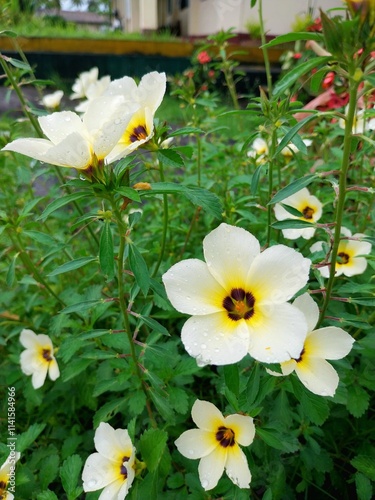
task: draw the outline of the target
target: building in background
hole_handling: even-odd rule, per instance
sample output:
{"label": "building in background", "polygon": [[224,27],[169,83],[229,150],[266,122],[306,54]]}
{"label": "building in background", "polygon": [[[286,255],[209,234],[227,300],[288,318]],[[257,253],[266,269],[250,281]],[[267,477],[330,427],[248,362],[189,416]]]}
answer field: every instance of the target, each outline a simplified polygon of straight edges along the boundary
{"label": "building in background", "polygon": [[[258,8],[250,8],[250,0],[112,0],[113,11],[117,10],[121,19],[124,31],[146,33],[166,29],[178,35],[185,37],[197,37],[212,34],[222,30],[226,30],[233,27],[236,33],[248,33],[247,22],[257,23],[258,17]],[[311,10],[314,16],[319,16],[319,7],[326,11],[329,9],[343,7],[343,0],[263,0],[263,13],[266,29],[269,35],[277,35],[289,32],[298,15],[304,16]]]}

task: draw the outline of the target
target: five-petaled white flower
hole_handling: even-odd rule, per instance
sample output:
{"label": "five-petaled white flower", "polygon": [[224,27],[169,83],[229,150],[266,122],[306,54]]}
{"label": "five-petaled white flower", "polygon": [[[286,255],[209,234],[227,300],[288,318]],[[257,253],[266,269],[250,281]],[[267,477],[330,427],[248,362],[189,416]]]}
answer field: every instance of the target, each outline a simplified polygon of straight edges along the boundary
{"label": "five-petaled white flower", "polygon": [[54,356],[54,351],[51,339],[46,334],[35,334],[32,330],[24,329],[20,335],[20,343],[26,348],[21,354],[20,360],[22,372],[28,375],[32,375],[32,384],[35,389],[42,387],[45,381],[47,373],[52,381],[56,380],[60,374],[59,368],[56,360]]}
{"label": "five-petaled white flower", "polygon": [[54,92],[53,93],[44,95],[42,99],[42,103],[45,107],[50,109],[55,110],[60,106],[61,100],[64,94],[62,90],[58,90]]}
{"label": "five-petaled white flower", "polygon": [[[299,356],[282,363],[281,364],[282,375],[289,375],[294,371],[302,383],[312,392],[318,395],[325,396],[333,396],[337,388],[339,382],[339,378],[336,370],[325,359],[336,360],[343,358],[350,352],[354,340],[349,334],[339,327],[330,326],[314,330],[319,318],[319,310],[317,305],[307,292],[306,293],[296,299],[293,304],[303,312],[306,318],[308,325],[308,332],[302,349]],[[273,375],[280,375],[280,374],[266,370]]]}
{"label": "five-petaled white flower", "polygon": [[[300,217],[296,216],[288,212],[282,205],[277,203],[274,208],[276,219],[280,221],[287,219],[299,219],[303,221],[313,223],[318,221],[322,214],[322,203],[315,196],[311,195],[307,188],[304,188],[283,200],[282,204],[290,206],[298,210],[303,215]],[[313,238],[316,228],[312,226],[310,229],[309,227],[298,229],[283,229],[282,231],[285,238],[290,239],[296,239],[300,237],[307,239]]]}
{"label": "five-petaled white flower", "polygon": [[175,444],[182,455],[190,459],[201,459],[198,468],[199,476],[202,487],[206,490],[214,489],[225,470],[231,481],[241,488],[249,488],[251,476],[246,457],[239,445],[248,446],[252,443],[255,435],[255,428],[252,417],[238,414],[233,414],[226,417],[211,403],[206,401],[196,400],[192,408],[192,419],[199,429],[193,429],[186,431],[176,440]]}
{"label": "five-petaled white flower", "polygon": [[11,452],[6,461],[5,461],[0,468],[0,500],[14,500],[14,494],[7,490],[8,484],[11,477],[15,477],[15,463],[19,460],[20,456],[19,452]]}
{"label": "five-petaled white flower", "polygon": [[82,117],[71,111],[54,112],[50,115],[37,118],[43,132],[48,139],[38,138],[20,138],[6,145],[2,150],[17,152],[44,162],[57,166],[74,168],[89,173],[100,165],[115,146],[122,135],[134,113],[139,108],[137,104],[127,102],[120,96],[109,96],[98,98],[92,101]]}
{"label": "five-petaled white flower", "polygon": [[72,87],[73,92],[70,97],[72,99],[78,99],[87,97],[87,90],[91,84],[97,82],[99,73],[98,67],[94,67],[87,71],[83,72],[79,74]]}
{"label": "five-petaled white flower", "polygon": [[[366,115],[366,110],[360,108],[355,115],[353,120],[352,131],[353,134],[362,134],[367,131],[375,129],[375,118],[369,118]],[[346,125],[345,119],[341,118],[338,121],[340,128],[345,129],[345,123]],[[348,105],[345,110],[345,114],[348,115]]]}
{"label": "five-petaled white flower", "polygon": [[[335,276],[345,275],[345,276],[349,277],[363,273],[367,267],[367,261],[364,255],[371,253],[371,243],[366,241],[361,241],[366,235],[359,233],[352,235],[350,230],[342,226],[341,233],[345,239],[340,240],[337,256],[338,257],[335,268]],[[330,273],[330,266],[326,265],[318,268],[323,277],[328,278]],[[311,251],[314,252],[322,250],[323,244],[322,242],[316,242],[311,247]]]}
{"label": "five-petaled white flower", "polygon": [[254,158],[256,162],[257,165],[264,163],[269,150],[267,142],[262,138],[258,137],[253,142],[251,146],[251,149],[248,151],[247,156],[251,158]]}
{"label": "five-petaled white flower", "polygon": [[[297,146],[292,142],[291,142],[281,150],[281,154],[287,159],[289,159],[299,152],[299,150]],[[302,142],[306,145],[304,146],[308,147],[312,144],[312,140],[308,139],[302,139]],[[281,139],[277,142],[281,143]]]}
{"label": "five-petaled white flower", "polygon": [[108,87],[111,81],[110,76],[107,75],[96,81],[89,84],[87,88],[85,94],[87,99],[83,101],[75,107],[75,111],[81,113],[86,112],[91,102],[95,99],[103,95],[103,94]]}
{"label": "five-petaled white flower", "polygon": [[85,492],[95,491],[104,488],[98,500],[123,500],[126,496],[135,476],[134,466],[135,454],[136,451],[126,429],[115,429],[107,423],[101,422],[95,433],[94,439],[95,447],[98,453],[91,454],[86,460],[82,474],[83,488]]}
{"label": "five-petaled white flower", "polygon": [[206,263],[197,259],[187,259],[172,266],[163,276],[167,294],[173,306],[180,312],[192,315],[183,326],[181,335],[183,343],[188,353],[197,359],[197,363],[201,366],[209,364],[220,365],[232,364],[240,360],[248,353],[257,360],[270,363],[284,361],[300,354],[307,329],[305,318],[301,312],[287,301],[307,283],[311,262],[296,251],[283,245],[278,245],[268,248],[261,253],[259,241],[246,230],[223,223],[206,236],[203,242],[203,246]]}
{"label": "five-petaled white flower", "polygon": [[166,89],[166,77],[165,73],[152,72],[143,76],[138,86],[134,80],[128,76],[111,82],[104,95],[115,96],[123,96],[125,100],[139,104],[139,110],[133,116],[122,136],[108,158],[109,162],[117,160],[129,154],[136,149],[147,142],[152,138],[154,131],[153,117],[156,111],[160,105],[164,96]]}

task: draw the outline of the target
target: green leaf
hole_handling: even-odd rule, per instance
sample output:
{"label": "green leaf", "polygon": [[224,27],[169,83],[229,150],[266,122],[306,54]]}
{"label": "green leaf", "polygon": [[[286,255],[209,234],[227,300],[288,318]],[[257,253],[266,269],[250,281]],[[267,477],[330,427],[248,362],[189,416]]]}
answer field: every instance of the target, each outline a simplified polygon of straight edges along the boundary
{"label": "green leaf", "polygon": [[59,457],[56,453],[47,457],[46,457],[41,461],[40,470],[44,472],[40,476],[41,487],[43,490],[47,488],[52,481],[57,477],[59,464]]}
{"label": "green leaf", "polygon": [[239,368],[237,364],[230,364],[232,365],[228,365],[224,366],[223,371],[224,369],[224,375],[225,383],[229,390],[237,397],[239,396],[239,382],[240,384],[239,375]]}
{"label": "green leaf", "polygon": [[159,149],[157,153],[158,159],[159,161],[167,166],[174,168],[178,168],[184,166],[184,161],[180,154],[179,154],[175,151],[172,149]]}
{"label": "green leaf", "polygon": [[62,374],[62,381],[65,382],[75,377],[81,373],[86,370],[86,368],[90,365],[92,361],[88,359],[75,359],[72,361],[63,369]]}
{"label": "green leaf", "polygon": [[255,195],[257,191],[259,182],[260,176],[262,169],[266,167],[266,164],[260,164],[256,169],[252,177],[251,184],[251,188],[250,188],[252,195]]}
{"label": "green leaf", "polygon": [[171,336],[168,330],[156,320],[147,316],[139,315],[138,317],[148,326],[154,331],[162,334],[167,336]]}
{"label": "green leaf", "polygon": [[178,387],[172,386],[168,388],[170,399],[170,403],[175,411],[181,414],[186,414],[188,411],[188,404],[189,402],[188,395],[185,389]]}
{"label": "green leaf", "polygon": [[281,450],[287,453],[293,453],[297,451],[299,447],[297,438],[287,434],[283,435],[277,429],[264,427],[257,427],[256,432],[259,437],[268,445],[276,449]]}
{"label": "green leaf", "polygon": [[308,228],[314,226],[314,224],[308,221],[299,219],[286,219],[281,221],[277,221],[271,224],[271,228],[272,227],[276,229],[297,229]]}
{"label": "green leaf", "polygon": [[47,490],[37,494],[37,500],[58,500],[58,498],[55,493],[49,490]]}
{"label": "green leaf", "polygon": [[124,186],[122,186],[115,189],[113,190],[117,193],[129,199],[134,201],[139,202],[142,200],[138,191],[132,188]]}
{"label": "green leaf", "polygon": [[14,256],[8,269],[6,276],[6,283],[9,288],[13,285],[15,278],[15,267],[16,261],[19,255],[19,252],[14,255]]}
{"label": "green leaf", "polygon": [[126,406],[126,401],[125,397],[121,397],[107,402],[95,413],[93,420],[94,427],[97,428],[101,422],[106,422],[112,418],[115,415],[121,411],[123,411]]}
{"label": "green leaf", "polygon": [[[316,115],[314,112],[313,114],[305,118],[299,122],[288,131],[282,139],[279,144],[275,152],[275,153],[274,157],[278,156],[284,148],[285,147],[290,143],[299,131],[300,130],[308,123],[313,120],[316,119]],[[302,144],[303,142],[301,138]]]}
{"label": "green leaf", "polygon": [[96,305],[104,303],[102,299],[93,299],[91,300],[83,301],[66,307],[60,311],[60,314],[65,314],[76,313],[84,311],[90,309]]}
{"label": "green leaf", "polygon": [[347,409],[354,417],[358,418],[362,416],[366,411],[369,407],[370,397],[366,390],[362,387],[357,384],[354,384],[347,387]]}
{"label": "green leaf", "polygon": [[358,455],[350,461],[351,465],[370,479],[370,480],[375,481],[375,462],[374,457],[372,457],[365,455]]}
{"label": "green leaf", "polygon": [[323,37],[321,34],[313,32],[298,32],[294,33],[290,33],[283,35],[278,36],[269,42],[261,46],[261,48],[268,48],[276,46],[282,44],[296,41],[301,40],[314,40],[318,42],[323,41]]}
{"label": "green leaf", "polygon": [[255,402],[258,395],[260,384],[260,370],[261,368],[259,362],[254,362],[253,366],[251,370],[247,385],[247,403],[251,406]]}
{"label": "green leaf", "polygon": [[81,484],[81,479],[80,475],[82,467],[82,458],[78,455],[72,455],[65,460],[63,464],[60,468],[60,476],[63,488],[67,495],[69,500],[75,500],[83,491]]}
{"label": "green leaf", "polygon": [[274,88],[273,93],[273,97],[278,97],[291,87],[304,75],[321,64],[325,64],[333,58],[330,56],[321,56],[319,57],[315,57],[295,67],[293,71],[289,72],[277,82]]}
{"label": "green leaf", "polygon": [[114,276],[115,272],[114,259],[114,248],[113,237],[110,222],[106,220],[101,231],[99,246],[99,261],[102,272],[107,278],[108,281],[112,280]]}
{"label": "green leaf", "polygon": [[129,254],[128,252],[129,264],[130,268],[134,275],[136,282],[143,293],[145,297],[149,291],[150,285],[150,274],[146,263],[142,255],[133,243],[128,245]]}
{"label": "green leaf", "polygon": [[174,131],[169,134],[168,133],[168,138],[170,137],[174,137],[182,135],[195,134],[202,134],[206,133],[201,129],[196,127],[185,127]]}
{"label": "green leaf", "polygon": [[66,263],[58,267],[50,273],[49,272],[48,276],[54,276],[75,270],[80,268],[84,266],[89,263],[98,260],[94,257],[82,257]]}
{"label": "green leaf", "polygon": [[140,439],[139,444],[139,450],[141,454],[143,461],[146,461],[147,469],[151,472],[156,470],[160,462],[164,452],[166,445],[168,437],[167,432],[157,429],[149,429],[143,433]]}
{"label": "green leaf", "polygon": [[15,67],[30,72],[32,71],[30,65],[22,61],[12,58],[7,58],[6,61]]}
{"label": "green leaf", "polygon": [[373,490],[372,485],[369,479],[364,475],[359,472],[358,471],[355,475],[355,479],[356,489],[358,500],[373,500]]}
{"label": "green leaf", "polygon": [[92,194],[90,193],[77,192],[69,195],[66,195],[53,201],[53,202],[49,204],[43,212],[36,220],[44,220],[52,213],[62,207],[70,203],[89,196]]}
{"label": "green leaf", "polygon": [[270,201],[268,204],[274,204],[279,202],[295,193],[312,183],[318,176],[315,174],[310,174],[303,177],[293,181],[288,185],[280,190]]}
{"label": "green leaf", "polygon": [[25,235],[29,237],[36,242],[47,246],[51,246],[56,244],[56,242],[50,235],[43,233],[39,231],[28,230],[24,230],[22,235]]}
{"label": "green leaf", "polygon": [[323,424],[329,415],[329,408],[327,400],[308,391],[304,389],[300,402],[305,415],[311,422],[317,425]]}
{"label": "green leaf", "polygon": [[47,425],[43,423],[44,424],[31,424],[29,428],[23,433],[17,436],[16,445],[16,450],[21,453],[23,452],[33,444],[39,435],[44,429]]}
{"label": "green leaf", "polygon": [[3,30],[1,31],[0,32],[0,36],[3,36],[12,38],[16,38],[18,35],[17,33],[10,30]]}

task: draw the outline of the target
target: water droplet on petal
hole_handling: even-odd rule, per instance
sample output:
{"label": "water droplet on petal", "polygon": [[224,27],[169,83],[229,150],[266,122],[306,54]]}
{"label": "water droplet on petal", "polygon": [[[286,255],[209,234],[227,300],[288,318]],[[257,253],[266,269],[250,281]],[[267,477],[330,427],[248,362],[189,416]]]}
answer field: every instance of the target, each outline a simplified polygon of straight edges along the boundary
{"label": "water droplet on petal", "polygon": [[95,479],[90,479],[88,483],[88,487],[90,488],[94,488],[97,484],[97,480]]}
{"label": "water droplet on petal", "polygon": [[201,481],[201,484],[204,489],[205,489],[207,488],[209,483],[208,482],[208,481],[204,479],[204,480]]}
{"label": "water droplet on petal", "polygon": [[201,349],[206,349],[207,347],[207,345],[205,344],[201,344]]}

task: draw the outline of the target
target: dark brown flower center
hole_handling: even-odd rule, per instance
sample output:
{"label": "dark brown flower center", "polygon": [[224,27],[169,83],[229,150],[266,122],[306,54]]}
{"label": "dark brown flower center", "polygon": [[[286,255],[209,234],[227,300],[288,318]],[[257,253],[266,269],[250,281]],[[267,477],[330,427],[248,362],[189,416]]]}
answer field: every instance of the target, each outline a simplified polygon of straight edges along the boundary
{"label": "dark brown flower center", "polygon": [[234,446],[235,442],[235,433],[229,428],[224,427],[226,426],[221,426],[216,433],[216,437],[217,441],[219,441],[220,445],[224,447],[225,448]]}
{"label": "dark brown flower center", "polygon": [[127,469],[125,465],[126,462],[128,462],[130,457],[124,456],[122,459],[122,464],[120,468],[120,474],[124,476],[124,480],[127,479],[128,475],[128,473]]}
{"label": "dark brown flower center", "polygon": [[348,263],[350,259],[349,255],[344,252],[341,252],[337,254],[340,260],[339,259],[339,264],[346,264]]}
{"label": "dark brown flower center", "polygon": [[6,489],[7,483],[3,481],[0,481],[0,493],[2,493],[2,491]]}
{"label": "dark brown flower center", "polygon": [[229,318],[235,321],[242,319],[248,320],[252,317],[254,313],[254,309],[255,299],[251,292],[247,292],[241,288],[234,288],[228,296],[224,298],[223,303],[224,308],[228,313]]}
{"label": "dark brown flower center", "polygon": [[305,352],[305,349],[303,348],[298,359],[294,358],[297,363],[301,362],[303,360],[303,356]]}
{"label": "dark brown flower center", "polygon": [[305,219],[309,220],[313,218],[314,210],[314,209],[308,206],[304,208],[302,212]]}
{"label": "dark brown flower center", "polygon": [[49,349],[43,349],[42,354],[42,355],[45,360],[49,362],[52,361],[53,358],[51,356],[51,350]]}
{"label": "dark brown flower center", "polygon": [[145,139],[147,139],[148,133],[145,125],[137,125],[139,126],[135,127],[129,137],[130,141],[133,143],[140,140]]}

